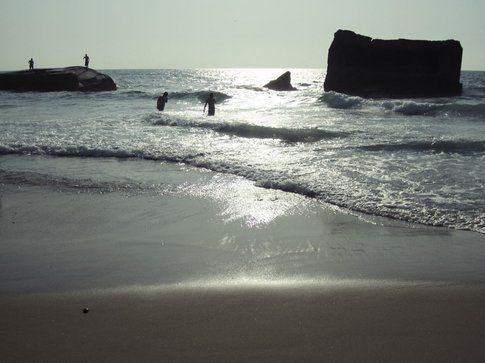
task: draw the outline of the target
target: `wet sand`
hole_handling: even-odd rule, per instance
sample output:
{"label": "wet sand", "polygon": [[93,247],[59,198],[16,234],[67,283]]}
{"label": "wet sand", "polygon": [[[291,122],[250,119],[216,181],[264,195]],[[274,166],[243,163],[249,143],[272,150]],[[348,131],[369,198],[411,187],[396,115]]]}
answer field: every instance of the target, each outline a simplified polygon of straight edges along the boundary
{"label": "wet sand", "polygon": [[57,189],[41,186],[3,186],[0,202],[0,294],[74,291],[97,288],[108,288],[200,282],[221,283],[247,281],[270,283],[277,281],[295,281],[353,279],[479,283],[485,282],[485,236],[475,233],[413,225],[379,219],[369,221],[325,207],[314,200],[286,193],[244,186],[242,192],[225,183],[223,200],[210,196],[199,197],[183,193],[171,195],[145,194],[127,195],[118,192],[98,193]]}

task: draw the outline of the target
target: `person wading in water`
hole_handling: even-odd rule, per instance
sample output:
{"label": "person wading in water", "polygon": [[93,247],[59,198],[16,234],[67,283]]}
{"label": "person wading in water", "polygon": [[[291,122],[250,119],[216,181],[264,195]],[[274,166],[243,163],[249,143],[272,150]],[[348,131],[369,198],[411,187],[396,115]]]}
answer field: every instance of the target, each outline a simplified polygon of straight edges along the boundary
{"label": "person wading in water", "polygon": [[216,101],[214,98],[214,97],[213,93],[210,93],[209,97],[206,101],[204,107],[204,114],[205,112],[206,107],[208,104],[208,116],[214,116],[215,114],[215,105]]}
{"label": "person wading in water", "polygon": [[158,97],[157,102],[157,108],[159,111],[163,111],[166,103],[168,102],[168,93],[166,92],[165,91],[163,95]]}

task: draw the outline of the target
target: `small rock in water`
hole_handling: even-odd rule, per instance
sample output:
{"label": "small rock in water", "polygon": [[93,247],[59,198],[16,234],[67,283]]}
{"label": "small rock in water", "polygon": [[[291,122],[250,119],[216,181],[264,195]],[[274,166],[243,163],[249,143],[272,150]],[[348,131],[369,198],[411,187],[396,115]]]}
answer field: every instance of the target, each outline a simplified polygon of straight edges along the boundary
{"label": "small rock in water", "polygon": [[89,308],[85,308],[81,311],[85,314],[89,313]]}
{"label": "small rock in water", "polygon": [[263,87],[278,91],[292,91],[297,90],[291,84],[291,72],[287,71],[276,79],[271,81]]}

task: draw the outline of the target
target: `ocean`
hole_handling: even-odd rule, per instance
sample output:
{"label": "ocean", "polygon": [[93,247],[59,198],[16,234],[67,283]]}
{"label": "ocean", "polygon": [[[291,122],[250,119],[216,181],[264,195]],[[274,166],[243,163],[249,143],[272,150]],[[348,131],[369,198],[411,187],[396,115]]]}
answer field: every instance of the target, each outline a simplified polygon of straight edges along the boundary
{"label": "ocean", "polygon": [[[319,69],[292,69],[292,83],[298,90],[290,92],[278,92],[265,89],[263,85],[287,69],[197,69],[193,70],[104,70],[118,85],[118,91],[94,93],[63,92],[47,93],[22,93],[0,92],[0,184],[49,185],[97,190],[123,190],[135,193],[156,192],[165,189],[160,165],[176,165],[218,173],[234,175],[258,187],[303,195],[353,213],[388,218],[413,224],[435,226],[485,233],[485,72],[463,71],[462,78],[464,91],[461,97],[424,99],[366,99],[322,90],[326,71]],[[203,114],[203,105],[210,91],[216,98],[216,114],[212,118]],[[155,99],[165,91],[170,95],[164,112],[157,111]],[[121,162],[135,159],[140,162],[114,167],[105,160]]]}

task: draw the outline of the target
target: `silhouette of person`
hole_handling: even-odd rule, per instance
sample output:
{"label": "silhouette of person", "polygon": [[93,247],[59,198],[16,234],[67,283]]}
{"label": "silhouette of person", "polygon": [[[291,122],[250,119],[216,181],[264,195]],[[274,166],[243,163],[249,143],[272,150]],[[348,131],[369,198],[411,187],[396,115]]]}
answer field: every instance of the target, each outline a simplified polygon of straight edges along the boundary
{"label": "silhouette of person", "polygon": [[85,61],[85,67],[88,68],[90,59],[89,58],[89,57],[86,53],[85,56],[83,58]]}
{"label": "silhouette of person", "polygon": [[168,102],[168,93],[166,92],[165,91],[163,95],[158,97],[157,102],[157,108],[159,111],[163,111],[166,103]]}
{"label": "silhouette of person", "polygon": [[29,70],[33,70],[34,68],[34,61],[32,57],[28,62],[29,66]]}
{"label": "silhouette of person", "polygon": [[214,98],[214,97],[213,93],[210,93],[209,97],[206,101],[204,107],[204,114],[205,112],[206,107],[208,104],[208,116],[214,116],[215,114],[215,105],[216,101]]}

